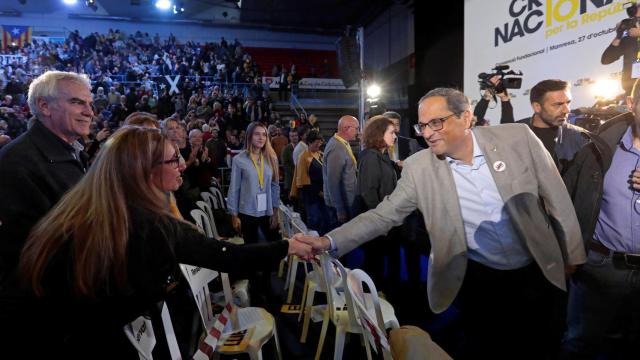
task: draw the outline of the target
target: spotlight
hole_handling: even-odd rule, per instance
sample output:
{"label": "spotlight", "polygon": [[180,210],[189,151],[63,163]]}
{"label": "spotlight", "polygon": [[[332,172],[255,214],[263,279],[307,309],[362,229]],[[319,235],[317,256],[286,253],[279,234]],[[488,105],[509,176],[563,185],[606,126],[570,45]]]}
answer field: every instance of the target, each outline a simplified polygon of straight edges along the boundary
{"label": "spotlight", "polygon": [[158,0],[155,2],[155,6],[159,9],[163,10],[167,10],[171,8],[172,4],[171,1],[167,0]]}
{"label": "spotlight", "polygon": [[378,98],[381,93],[381,89],[378,85],[374,84],[373,84],[369,86],[366,91],[369,98]]}
{"label": "spotlight", "polygon": [[593,95],[598,99],[610,100],[616,98],[620,93],[624,92],[618,80],[610,79],[602,79],[596,81],[592,86],[591,91]]}
{"label": "spotlight", "polygon": [[185,10],[182,4],[180,3],[173,5],[173,13],[176,14],[180,14],[184,12]]}
{"label": "spotlight", "polygon": [[85,3],[85,5],[94,11],[94,12],[98,10],[98,8],[96,4],[95,5],[95,0],[86,0]]}
{"label": "spotlight", "polygon": [[77,2],[77,0],[63,0],[63,2],[67,5],[75,5]]}

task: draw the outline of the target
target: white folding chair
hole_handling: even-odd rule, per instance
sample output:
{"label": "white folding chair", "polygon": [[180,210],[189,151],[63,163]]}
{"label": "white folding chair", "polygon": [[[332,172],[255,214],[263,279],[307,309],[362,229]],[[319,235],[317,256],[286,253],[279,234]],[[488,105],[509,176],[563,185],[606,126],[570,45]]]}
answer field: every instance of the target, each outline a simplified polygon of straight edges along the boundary
{"label": "white folding chair", "polygon": [[[222,280],[226,303],[232,305],[231,320],[224,326],[215,350],[223,354],[230,354],[247,353],[252,360],[262,359],[262,347],[273,337],[277,359],[282,359],[275,321],[274,317],[264,309],[255,307],[239,308],[234,306],[228,276],[222,272]],[[191,288],[205,328],[208,333],[216,323],[216,316],[213,311],[208,284],[218,275],[212,270],[181,264],[181,269]],[[245,333],[238,333],[245,330]]]}
{"label": "white folding chair", "polygon": [[[223,240],[217,233],[215,226],[215,222],[211,221],[211,216],[204,211],[199,209],[193,209],[190,214],[199,228],[203,229],[206,235],[221,241]],[[236,280],[233,284],[232,292],[236,305],[243,307],[248,307],[250,304],[250,298],[248,289],[249,285],[249,281],[246,279]],[[225,241],[236,244],[243,244],[244,240],[240,237],[235,237],[230,239],[226,239]],[[207,204],[199,200],[196,204],[202,207],[212,215],[211,209]]]}
{"label": "white folding chair", "polygon": [[[368,340],[367,353],[368,360],[371,360],[370,346],[377,352],[380,347],[384,360],[392,360],[391,350],[387,339],[383,317],[380,303],[376,288],[371,278],[363,271],[359,269],[353,269],[347,276],[347,289],[355,307],[355,313],[362,332]],[[369,293],[364,292],[363,283],[367,285]]]}
{"label": "white folding chair", "polygon": [[216,197],[212,194],[208,192],[201,192],[201,196],[204,201],[212,208],[210,209],[215,209],[220,208],[217,197]]}
{"label": "white folding chair", "polygon": [[218,207],[213,207],[215,208],[219,208],[226,209],[225,203],[226,204],[224,195],[222,193],[219,188],[214,187],[210,187],[209,189],[211,194],[217,199],[217,201]]}
{"label": "white folding chair", "polygon": [[[152,352],[156,344],[156,339],[151,319],[145,316],[140,316],[132,322],[124,326],[123,330],[128,339],[138,352],[139,360],[152,360]],[[162,322],[169,351],[170,360],[180,360],[181,356],[177,340],[169,313],[165,302],[163,302],[161,313]]]}
{"label": "white folding chair", "polygon": [[[278,276],[282,276],[285,260],[289,264],[285,281],[284,289],[288,290],[286,303],[291,304],[293,297],[293,292],[295,288],[295,282],[297,274],[298,265],[302,264],[305,271],[307,271],[305,263],[300,261],[299,256],[291,255],[281,261],[279,268]],[[293,216],[292,211],[281,202],[279,208],[279,221],[281,230],[283,237],[289,239],[297,232],[293,229]],[[302,226],[306,229],[303,223]]]}
{"label": "white folding chair", "polygon": [[235,236],[230,238],[224,238],[218,233],[213,212],[213,208],[205,201],[197,201],[196,204],[201,210],[205,212],[209,219],[209,226],[212,232],[214,238],[227,241],[231,243],[241,245],[239,244],[244,244],[243,238],[239,236]]}
{"label": "white folding chair", "polygon": [[[325,339],[329,321],[333,322],[336,328],[336,333],[333,359],[337,360],[342,359],[344,344],[347,333],[355,333],[362,334],[362,329],[358,322],[355,314],[353,302],[346,286],[347,271],[338,260],[327,254],[320,255],[320,273],[326,288],[327,302],[327,306],[314,306],[313,309],[322,312],[323,323],[315,359],[319,359],[321,354]],[[392,306],[388,302],[381,300],[381,309],[385,328],[398,328],[399,325]]]}

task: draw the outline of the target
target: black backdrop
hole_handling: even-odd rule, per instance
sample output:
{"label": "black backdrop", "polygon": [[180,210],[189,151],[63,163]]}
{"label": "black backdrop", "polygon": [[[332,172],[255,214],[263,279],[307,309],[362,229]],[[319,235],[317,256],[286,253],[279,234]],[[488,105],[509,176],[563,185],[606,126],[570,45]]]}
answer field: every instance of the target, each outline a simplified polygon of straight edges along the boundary
{"label": "black backdrop", "polygon": [[437,87],[454,87],[462,90],[463,84],[464,38],[464,0],[441,0],[436,2],[428,1],[415,1],[415,51],[416,83],[408,88],[409,112],[412,119],[417,119],[417,101],[430,90]]}

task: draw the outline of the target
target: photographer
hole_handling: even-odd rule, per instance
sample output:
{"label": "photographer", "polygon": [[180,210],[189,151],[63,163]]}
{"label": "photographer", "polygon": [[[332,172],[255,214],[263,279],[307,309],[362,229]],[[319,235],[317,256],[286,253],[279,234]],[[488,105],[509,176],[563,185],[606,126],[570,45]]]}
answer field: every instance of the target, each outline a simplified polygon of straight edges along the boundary
{"label": "photographer", "polygon": [[[627,96],[631,95],[631,91],[635,80],[632,76],[632,71],[634,64],[638,59],[638,51],[640,47],[638,42],[640,38],[640,24],[638,18],[640,15],[640,10],[635,3],[630,3],[632,5],[626,9],[629,17],[616,25],[616,36],[611,43],[602,54],[601,61],[602,65],[607,65],[617,61],[621,56],[623,59],[623,64],[621,80],[621,85]],[[640,74],[640,65],[636,65],[638,68],[638,74]]]}
{"label": "photographer", "polygon": [[496,97],[500,98],[501,108],[501,117],[500,122],[501,124],[508,123],[513,123],[514,121],[513,109],[507,89],[502,86],[501,80],[499,75],[494,75],[487,81],[494,86],[484,89],[483,95],[474,108],[474,115],[477,120],[476,125],[482,126],[486,124],[487,126],[489,121],[484,118],[491,99]]}

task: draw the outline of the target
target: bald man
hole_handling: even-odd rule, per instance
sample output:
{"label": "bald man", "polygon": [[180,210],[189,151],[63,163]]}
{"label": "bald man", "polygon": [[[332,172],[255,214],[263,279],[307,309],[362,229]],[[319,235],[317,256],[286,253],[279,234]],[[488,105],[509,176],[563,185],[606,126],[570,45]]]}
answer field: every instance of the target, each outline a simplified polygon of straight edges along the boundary
{"label": "bald man", "polygon": [[334,228],[346,222],[353,216],[352,207],[354,201],[356,186],[356,177],[357,163],[349,142],[354,140],[358,137],[359,131],[359,120],[352,116],[346,115],[340,118],[338,124],[338,132],[327,142],[323,158],[323,189],[325,202],[329,210],[331,218],[331,227]]}

